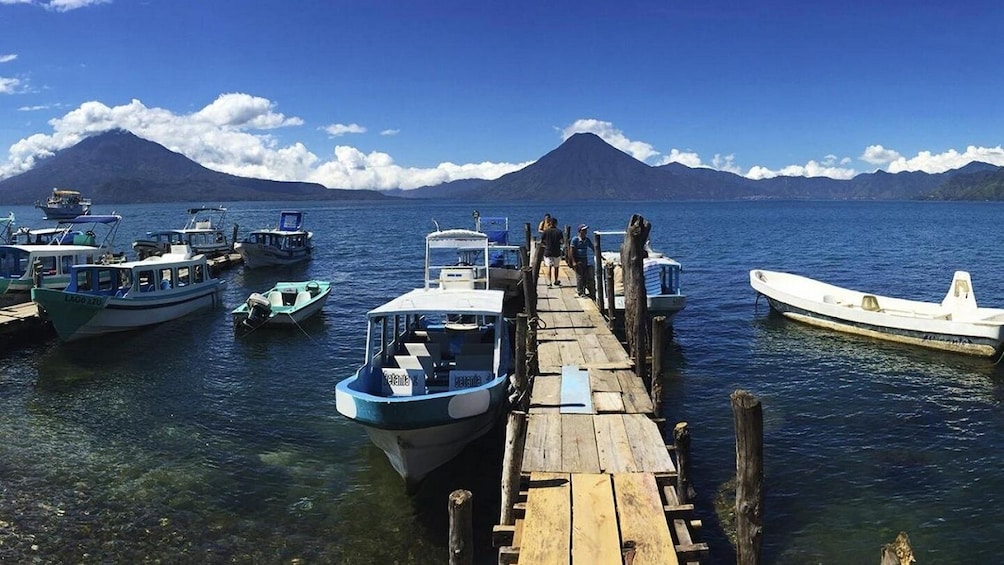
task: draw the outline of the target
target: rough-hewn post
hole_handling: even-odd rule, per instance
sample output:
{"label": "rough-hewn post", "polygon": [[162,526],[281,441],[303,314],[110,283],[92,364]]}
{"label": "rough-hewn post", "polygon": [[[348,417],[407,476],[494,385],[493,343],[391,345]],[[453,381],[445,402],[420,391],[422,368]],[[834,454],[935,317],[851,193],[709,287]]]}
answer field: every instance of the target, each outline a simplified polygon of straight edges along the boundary
{"label": "rough-hewn post", "polygon": [[522,460],[525,443],[525,433],[527,416],[525,412],[513,411],[508,415],[503,463],[501,508],[499,524],[504,525],[511,525],[515,523],[513,507],[519,492]]}
{"label": "rough-hewn post", "polygon": [[604,287],[607,301],[607,307],[608,327],[612,330],[615,326],[616,315],[615,292],[615,267],[611,264],[607,264],[604,269],[606,282]]}
{"label": "rough-hewn post", "polygon": [[235,223],[233,227],[232,236],[230,246],[230,251],[232,254],[235,250],[235,246],[237,242],[238,228],[240,227]]}
{"label": "rough-hewn post", "polygon": [[620,252],[624,281],[625,313],[625,333],[630,354],[635,363],[635,373],[640,378],[645,379],[645,361],[647,329],[647,297],[644,278],[643,261],[647,253],[644,248],[651,230],[651,224],[640,215],[635,214],[631,217]]}
{"label": "rough-hewn post", "polygon": [[448,512],[449,516],[449,565],[471,565],[473,561],[473,543],[472,510],[471,506],[472,494],[469,490],[455,490],[449,496]]}
{"label": "rough-hewn post", "polygon": [[595,267],[594,272],[595,280],[594,282],[596,291],[593,297],[596,303],[599,312],[604,312],[604,308],[605,288],[603,284],[604,280],[604,265],[602,260],[601,241],[601,237],[599,233],[594,232],[594,243],[595,259],[594,263]]}
{"label": "rough-hewn post", "polygon": [[737,390],[731,396],[736,438],[736,511],[737,565],[754,565],[760,563],[763,531],[763,422],[762,407],[760,401],[750,393],[742,390]]}
{"label": "rough-hewn post", "polygon": [[881,560],[880,565],[909,565],[916,562],[908,536],[905,532],[900,532],[892,543],[883,545],[881,553]]}
{"label": "rough-hewn post", "polygon": [[528,316],[528,333],[526,341],[526,352],[528,360],[528,375],[536,375],[539,371],[537,356],[537,332],[538,324],[536,304],[537,300],[536,274],[539,273],[539,265],[531,267],[524,267],[523,272],[523,281],[525,305],[525,309]]}
{"label": "rough-hewn post", "polygon": [[651,388],[650,392],[656,417],[660,416],[661,411],[663,388],[663,361],[664,341],[666,316],[654,316],[652,322],[652,337],[651,354],[652,358],[651,375]]}
{"label": "rough-hewn post", "polygon": [[530,249],[532,246],[532,238],[531,223],[527,222],[528,223],[524,223],[524,232],[526,249]]}
{"label": "rough-hewn post", "polygon": [[681,422],[676,424],[673,431],[674,447],[674,451],[676,455],[677,471],[677,495],[680,504],[688,504],[695,494],[689,478],[690,456],[690,434],[687,422]]}
{"label": "rough-hewn post", "polygon": [[540,241],[537,241],[534,247],[532,266],[533,270],[533,285],[536,287],[539,277],[540,266],[543,259],[544,247]]}
{"label": "rough-hewn post", "polygon": [[515,369],[514,375],[515,399],[512,409],[525,411],[528,407],[530,395],[529,386],[527,356],[529,317],[527,313],[518,313],[515,338],[516,342]]}

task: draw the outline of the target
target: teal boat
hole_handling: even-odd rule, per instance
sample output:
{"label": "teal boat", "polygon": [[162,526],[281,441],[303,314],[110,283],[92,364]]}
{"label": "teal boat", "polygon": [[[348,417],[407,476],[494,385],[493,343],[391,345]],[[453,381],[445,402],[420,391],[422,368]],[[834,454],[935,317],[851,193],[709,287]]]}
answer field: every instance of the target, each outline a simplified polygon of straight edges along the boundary
{"label": "teal boat", "polygon": [[300,282],[279,282],[271,289],[263,293],[252,293],[247,300],[232,312],[235,331],[239,332],[252,330],[262,326],[294,326],[315,315],[323,309],[331,290],[331,282],[312,280]]}

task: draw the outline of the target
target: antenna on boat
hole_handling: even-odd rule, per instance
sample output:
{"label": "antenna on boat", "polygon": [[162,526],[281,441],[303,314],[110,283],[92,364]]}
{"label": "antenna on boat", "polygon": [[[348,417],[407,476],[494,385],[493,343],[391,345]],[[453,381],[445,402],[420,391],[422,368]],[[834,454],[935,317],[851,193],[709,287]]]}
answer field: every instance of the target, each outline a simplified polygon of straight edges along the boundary
{"label": "antenna on boat", "polygon": [[436,227],[436,231],[441,231],[441,229],[439,223],[434,219],[432,219],[432,221]]}

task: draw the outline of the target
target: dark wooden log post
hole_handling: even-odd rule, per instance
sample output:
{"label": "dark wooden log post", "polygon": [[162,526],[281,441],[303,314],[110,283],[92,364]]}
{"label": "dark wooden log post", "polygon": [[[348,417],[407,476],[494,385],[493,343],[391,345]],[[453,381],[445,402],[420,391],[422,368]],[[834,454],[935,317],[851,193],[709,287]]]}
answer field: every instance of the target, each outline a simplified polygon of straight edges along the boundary
{"label": "dark wooden log post", "polygon": [[455,490],[450,494],[448,507],[449,517],[449,561],[450,565],[472,565],[473,559],[472,494],[469,490]]}
{"label": "dark wooden log post", "polygon": [[534,247],[532,266],[533,270],[533,280],[534,288],[538,284],[540,267],[543,259],[544,247],[539,240]]}
{"label": "dark wooden log post", "polygon": [[594,264],[595,286],[596,292],[593,298],[597,305],[598,312],[604,312],[604,300],[605,296],[604,277],[604,267],[602,259],[601,242],[601,237],[599,233],[594,232],[594,243],[595,259]]}
{"label": "dark wooden log post", "polygon": [[613,329],[615,325],[616,315],[615,292],[615,268],[613,264],[609,264],[604,267],[605,273],[605,291],[607,303],[607,307],[608,327]]}
{"label": "dark wooden log post", "polygon": [[530,392],[529,387],[527,355],[529,316],[525,313],[519,313],[517,316],[516,333],[515,337],[516,341],[515,370],[514,376],[515,380],[514,385],[516,394],[513,409],[526,411],[529,405]]}
{"label": "dark wooden log post", "polygon": [[539,273],[539,265],[531,267],[524,267],[523,272],[523,280],[525,307],[526,312],[528,316],[528,334],[526,340],[526,353],[528,361],[528,375],[535,375],[539,372],[539,368],[537,358],[537,340],[538,318],[536,306],[537,300],[536,273]]}
{"label": "dark wooden log post", "polygon": [[239,225],[235,223],[233,227],[232,236],[230,246],[230,251],[232,254],[235,250],[235,246],[237,242],[237,238]]}
{"label": "dark wooden log post", "polygon": [[650,393],[654,408],[655,417],[661,417],[661,412],[663,389],[663,357],[666,316],[654,316],[652,322],[652,334],[651,355],[652,359],[651,374],[651,388]]}
{"label": "dark wooden log post", "polygon": [[881,553],[881,560],[880,565],[909,565],[916,562],[908,536],[906,532],[900,532],[892,543],[883,545]]}
{"label": "dark wooden log post", "polygon": [[763,422],[762,407],[760,401],[750,393],[742,390],[737,390],[731,396],[736,438],[736,523],[737,545],[737,565],[754,565],[761,563],[761,549],[763,533]]}
{"label": "dark wooden log post", "polygon": [[531,223],[527,222],[528,223],[524,223],[524,232],[526,249],[531,249],[533,241],[532,236],[532,232]]}
{"label": "dark wooden log post", "polygon": [[502,505],[499,522],[502,526],[515,524],[514,507],[519,491],[522,460],[525,443],[525,433],[527,418],[527,413],[519,411],[513,411],[508,415],[503,463],[502,486]]}
{"label": "dark wooden log post", "polygon": [[695,494],[689,478],[690,456],[690,434],[687,422],[680,422],[675,425],[673,433],[674,443],[674,452],[676,453],[677,473],[677,493],[679,504],[687,504],[692,500]]}
{"label": "dark wooden log post", "polygon": [[620,252],[624,281],[625,311],[625,333],[630,354],[635,363],[635,371],[638,378],[645,379],[645,364],[647,328],[647,295],[645,287],[643,263],[646,253],[644,248],[651,230],[651,224],[640,215],[635,214],[631,217]]}

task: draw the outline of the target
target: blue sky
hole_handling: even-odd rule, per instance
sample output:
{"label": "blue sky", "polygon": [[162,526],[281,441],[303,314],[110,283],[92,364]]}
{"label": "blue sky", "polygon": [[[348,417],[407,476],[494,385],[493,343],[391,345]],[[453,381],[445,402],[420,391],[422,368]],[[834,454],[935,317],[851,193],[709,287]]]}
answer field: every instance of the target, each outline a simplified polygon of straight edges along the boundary
{"label": "blue sky", "polygon": [[876,170],[941,172],[977,160],[1004,165],[1003,4],[999,2],[812,2],[783,0],[679,2],[675,0],[603,2],[363,0],[0,0],[0,179],[31,169],[37,160],[97,132],[120,126],[219,171],[261,178],[316,181],[334,188],[409,188],[465,178],[494,178],[532,163],[576,132],[589,131],[648,164],[680,163],[729,171],[752,178],[789,175],[847,177]]}

